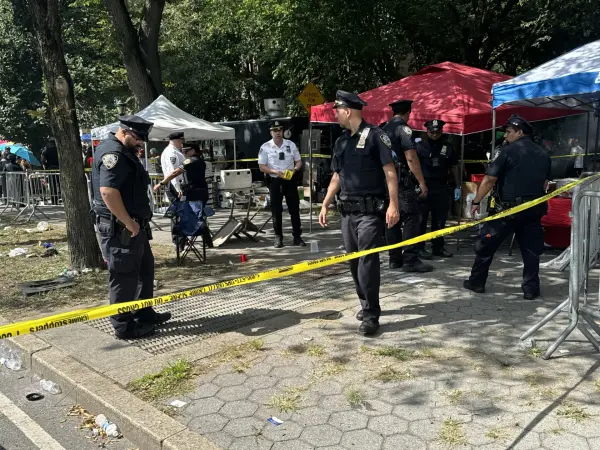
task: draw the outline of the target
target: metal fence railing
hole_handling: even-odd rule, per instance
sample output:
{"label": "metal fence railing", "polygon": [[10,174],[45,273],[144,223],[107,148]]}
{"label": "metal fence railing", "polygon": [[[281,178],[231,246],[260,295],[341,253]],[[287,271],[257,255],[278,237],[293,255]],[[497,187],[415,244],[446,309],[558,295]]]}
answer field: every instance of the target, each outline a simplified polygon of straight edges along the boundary
{"label": "metal fence railing", "polygon": [[520,340],[526,340],[562,311],[568,311],[569,323],[567,327],[563,332],[547,350],[542,357],[547,360],[576,328],[587,338],[597,351],[600,351],[600,344],[591,331],[600,336],[600,327],[595,320],[600,320],[600,286],[596,300],[597,304],[592,306],[593,295],[589,289],[593,274],[591,270],[598,263],[600,250],[600,175],[594,175],[574,188],[572,200],[572,216],[569,289],[569,297],[523,335]]}

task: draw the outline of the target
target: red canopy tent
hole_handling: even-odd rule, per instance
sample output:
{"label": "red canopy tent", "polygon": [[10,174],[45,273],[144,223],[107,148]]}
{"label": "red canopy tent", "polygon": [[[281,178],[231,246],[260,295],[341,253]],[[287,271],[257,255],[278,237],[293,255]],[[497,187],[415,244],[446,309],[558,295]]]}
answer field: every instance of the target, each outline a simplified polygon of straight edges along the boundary
{"label": "red canopy tent", "polygon": [[[444,132],[449,134],[466,135],[492,129],[491,89],[493,84],[510,79],[510,76],[450,62],[446,62],[426,67],[413,75],[377,88],[364,92],[359,96],[369,104],[363,110],[363,117],[367,122],[376,125],[389,120],[393,115],[389,103],[401,99],[414,99],[409,125],[416,130],[424,130],[424,123],[429,120],[440,119],[446,122]],[[511,114],[517,113],[530,121],[536,121],[553,119],[584,112],[555,108],[515,107],[501,107],[497,109],[497,124],[504,124]],[[332,109],[333,102],[311,107],[310,122],[331,123],[337,122]]]}

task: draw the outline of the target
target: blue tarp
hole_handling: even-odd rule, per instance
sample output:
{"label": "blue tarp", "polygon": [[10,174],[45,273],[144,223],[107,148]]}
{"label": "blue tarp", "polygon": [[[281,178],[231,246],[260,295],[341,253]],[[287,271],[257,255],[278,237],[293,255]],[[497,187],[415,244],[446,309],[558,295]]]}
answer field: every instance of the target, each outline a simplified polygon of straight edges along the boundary
{"label": "blue tarp", "polygon": [[570,108],[582,110],[594,110],[592,103],[600,99],[600,40],[578,48],[512,79],[494,84],[492,88],[492,104],[494,108],[507,104],[514,105],[559,108]]}

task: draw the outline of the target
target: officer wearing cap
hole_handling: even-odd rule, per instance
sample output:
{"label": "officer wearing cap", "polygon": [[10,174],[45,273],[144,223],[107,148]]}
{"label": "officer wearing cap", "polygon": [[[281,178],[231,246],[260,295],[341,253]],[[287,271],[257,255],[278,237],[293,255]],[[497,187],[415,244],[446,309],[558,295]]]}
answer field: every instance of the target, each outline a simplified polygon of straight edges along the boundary
{"label": "officer wearing cap", "polygon": [[[182,167],[185,157],[182,152],[183,145],[185,141],[183,132],[180,131],[171,133],[168,137],[170,142],[161,155],[161,166],[164,176],[167,177],[177,168]],[[165,191],[168,199],[172,203],[182,196],[182,184],[184,180],[181,173],[169,182]],[[171,226],[172,242],[178,246],[178,237],[173,232],[174,223],[172,221]]]}
{"label": "officer wearing cap", "polygon": [[187,201],[202,201],[205,205],[208,200],[208,185],[206,181],[206,163],[200,155],[200,150],[196,145],[182,148],[185,158],[182,165],[178,167],[167,177],[153,188],[153,192],[158,192],[161,186],[165,186],[173,179],[182,175],[184,180],[181,186],[183,194],[181,198]]}
{"label": "officer wearing cap", "polygon": [[[135,150],[141,143],[146,142],[153,124],[137,116],[121,116],[119,129],[97,147],[92,170],[93,207],[96,217],[96,223],[101,239],[102,249],[108,264],[109,278],[109,295],[111,304],[152,298],[154,281],[154,258],[149,242],[151,238],[150,230],[148,225],[152,215],[148,194],[149,177],[135,154]],[[122,312],[110,317],[118,339],[131,339],[144,337],[154,332],[155,326],[170,319],[171,313],[157,313],[150,307],[131,312]]]}
{"label": "officer wearing cap", "polygon": [[[532,141],[533,128],[529,122],[518,115],[512,115],[505,126],[505,138],[508,144],[499,149],[491,163],[472,203],[472,215],[476,213],[483,198],[495,187],[492,209],[496,212],[519,205],[543,196],[550,176],[551,160],[543,148]],[[476,256],[469,279],[464,281],[464,287],[478,293],[484,293],[489,269],[496,251],[507,237],[514,233],[520,248],[524,264],[522,289],[524,293],[524,299],[531,300],[540,295],[539,269],[539,259],[544,247],[541,219],[547,212],[547,204],[543,203],[507,217],[482,224],[480,230],[481,237],[475,243]]]}
{"label": "officer wearing cap", "polygon": [[[371,249],[380,245],[383,237],[385,225],[392,227],[399,221],[398,206],[398,180],[391,152],[391,143],[389,137],[379,128],[362,121],[361,109],[367,104],[358,95],[343,91],[338,91],[334,105],[337,121],[345,131],[336,141],[332,163],[333,174],[319,217],[319,222],[323,227],[327,226],[327,211],[335,195],[339,193],[339,207],[341,211],[341,228],[346,252],[352,252]],[[366,335],[374,334],[378,330],[381,311],[379,302],[380,274],[379,253],[374,253],[350,261],[351,272],[362,308],[357,315],[357,319],[362,321],[358,331]]]}
{"label": "officer wearing cap", "polygon": [[[383,128],[391,140],[394,160],[398,174],[399,186],[398,186],[400,214],[401,220],[396,226],[386,229],[385,239],[389,245],[398,243],[405,239],[410,239],[418,236],[420,228],[419,205],[419,197],[426,198],[428,193],[428,188],[422,173],[420,162],[417,153],[412,130],[407,123],[410,116],[412,105],[412,100],[398,100],[389,105],[392,109],[394,116]],[[415,245],[411,245],[389,251],[389,268],[394,269],[400,268],[406,272],[428,272],[432,270],[432,266],[424,263],[418,258],[419,248]]]}
{"label": "officer wearing cap", "polygon": [[[259,151],[258,162],[260,171],[266,174],[268,178],[272,216],[273,227],[275,235],[275,248],[283,248],[282,213],[283,209],[282,204],[284,196],[292,222],[293,236],[293,244],[297,246],[307,246],[301,237],[302,233],[299,206],[299,198],[297,189],[296,174],[300,169],[302,165],[300,154],[294,142],[283,138],[284,124],[278,120],[270,123],[270,132],[272,139],[262,145]],[[293,171],[294,176],[290,179],[285,179],[285,171]]]}
{"label": "officer wearing cap", "polygon": [[[450,172],[452,176],[454,189],[453,194],[454,200],[459,200],[461,192],[457,155],[452,145],[443,138],[442,130],[445,122],[439,119],[429,120],[424,124],[427,131],[426,139],[416,138],[415,140],[423,174],[428,190],[427,197],[419,200],[420,218],[420,234],[426,234],[428,217],[431,212],[431,232],[444,229],[450,203],[450,195],[448,183]],[[418,244],[421,258],[429,259],[431,256],[450,257],[454,255],[445,249],[443,236],[432,240],[432,254],[426,252],[424,243]]]}

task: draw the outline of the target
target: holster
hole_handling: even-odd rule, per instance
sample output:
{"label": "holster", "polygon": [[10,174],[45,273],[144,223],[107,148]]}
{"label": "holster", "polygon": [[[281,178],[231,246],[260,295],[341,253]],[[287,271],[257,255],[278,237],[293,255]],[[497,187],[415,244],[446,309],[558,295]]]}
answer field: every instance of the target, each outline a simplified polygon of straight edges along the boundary
{"label": "holster", "polygon": [[387,207],[387,200],[382,198],[374,197],[370,197],[348,200],[340,200],[338,203],[338,208],[342,214],[368,214],[385,215]]}

